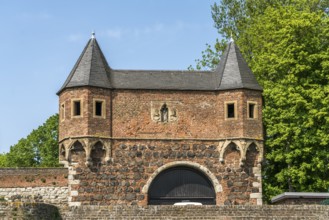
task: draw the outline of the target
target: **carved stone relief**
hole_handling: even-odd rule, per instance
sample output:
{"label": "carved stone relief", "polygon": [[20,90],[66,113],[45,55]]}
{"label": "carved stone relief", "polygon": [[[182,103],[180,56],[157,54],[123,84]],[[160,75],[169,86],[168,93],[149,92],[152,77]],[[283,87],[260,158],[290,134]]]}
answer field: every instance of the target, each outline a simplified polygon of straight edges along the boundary
{"label": "carved stone relief", "polygon": [[179,102],[177,101],[152,101],[151,104],[151,117],[154,122],[161,122],[165,123],[169,122],[173,122],[177,121],[178,117],[177,116],[177,107],[179,104]]}

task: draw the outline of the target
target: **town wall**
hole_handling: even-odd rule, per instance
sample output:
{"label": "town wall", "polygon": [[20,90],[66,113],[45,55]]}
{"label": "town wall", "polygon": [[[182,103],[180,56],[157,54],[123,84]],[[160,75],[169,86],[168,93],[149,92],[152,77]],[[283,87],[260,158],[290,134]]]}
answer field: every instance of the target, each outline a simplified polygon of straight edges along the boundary
{"label": "town wall", "polygon": [[68,194],[69,190],[68,185],[68,168],[0,168],[0,201],[19,202],[41,202],[55,204],[60,204],[67,203],[68,199]]}
{"label": "town wall", "polygon": [[329,206],[307,205],[282,206],[284,205],[270,206],[266,205],[260,206],[149,206],[145,207],[133,206],[89,206],[71,207],[60,205],[56,206],[45,204],[36,204],[24,203],[20,204],[8,203],[0,203],[0,219],[51,219],[58,220],[63,219],[67,220],[74,219],[104,219],[127,220],[152,220],[156,219],[161,220],[171,220],[184,219],[188,220],[211,219],[225,220],[246,219],[267,219],[286,220],[291,219],[324,220],[329,219]]}

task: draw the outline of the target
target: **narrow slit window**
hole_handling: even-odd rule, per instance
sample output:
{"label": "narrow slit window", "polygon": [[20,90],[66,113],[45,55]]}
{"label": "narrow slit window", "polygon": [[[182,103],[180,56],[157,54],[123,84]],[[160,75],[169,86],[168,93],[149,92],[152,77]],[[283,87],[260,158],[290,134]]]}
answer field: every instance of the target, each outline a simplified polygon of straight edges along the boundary
{"label": "narrow slit window", "polygon": [[256,105],[253,103],[249,103],[248,110],[249,108],[249,118],[255,118],[255,109]]}
{"label": "narrow slit window", "polygon": [[63,104],[61,104],[60,111],[61,120],[63,121],[65,118],[65,105]]}
{"label": "narrow slit window", "polygon": [[102,116],[103,115],[102,110],[103,106],[103,102],[101,101],[96,101],[95,104],[95,116]]}
{"label": "narrow slit window", "polygon": [[231,103],[227,104],[227,118],[235,118],[235,107],[234,103]]}
{"label": "narrow slit window", "polygon": [[247,101],[247,118],[250,119],[257,119],[258,117],[258,115],[257,102],[251,101]]}
{"label": "narrow slit window", "polygon": [[73,104],[73,116],[80,116],[81,114],[81,101],[74,101]]}

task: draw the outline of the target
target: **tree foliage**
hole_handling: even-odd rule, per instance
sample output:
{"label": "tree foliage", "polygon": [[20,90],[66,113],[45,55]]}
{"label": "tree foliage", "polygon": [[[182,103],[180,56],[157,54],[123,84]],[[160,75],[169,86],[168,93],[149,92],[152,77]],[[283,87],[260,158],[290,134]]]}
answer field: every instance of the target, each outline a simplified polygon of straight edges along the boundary
{"label": "tree foliage", "polygon": [[20,139],[17,144],[10,147],[10,151],[6,154],[0,154],[0,167],[52,167],[59,166],[58,161],[58,121],[58,114],[56,114],[47,119],[45,123],[34,130],[25,138]]}
{"label": "tree foliage", "polygon": [[[329,21],[328,16],[329,0],[292,0],[288,1],[276,0],[223,0],[218,4],[212,5],[212,12],[216,27],[225,40],[232,34],[253,72],[264,89],[263,95],[264,97],[263,118],[266,131],[265,142],[266,157],[263,174],[265,200],[269,200],[273,196],[285,191],[326,191],[329,185],[329,47]],[[215,62],[209,62],[211,56],[217,56],[222,51],[211,50],[210,46],[203,53],[203,58],[197,62],[197,69],[204,67],[213,68]]]}
{"label": "tree foliage", "polygon": [[6,167],[7,163],[7,158],[5,153],[0,153],[0,167]]}

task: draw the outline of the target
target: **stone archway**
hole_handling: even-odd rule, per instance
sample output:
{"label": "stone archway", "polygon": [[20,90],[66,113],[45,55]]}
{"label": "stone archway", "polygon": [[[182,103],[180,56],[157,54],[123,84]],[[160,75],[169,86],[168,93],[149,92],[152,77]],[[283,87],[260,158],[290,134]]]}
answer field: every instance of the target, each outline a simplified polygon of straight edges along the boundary
{"label": "stone archway", "polygon": [[218,198],[222,191],[222,187],[215,176],[205,167],[199,164],[187,161],[179,161],[175,162],[169,163],[159,168],[152,174],[143,188],[142,192],[148,200],[148,204],[172,204],[185,200],[204,203],[202,204],[214,205],[218,202]]}

